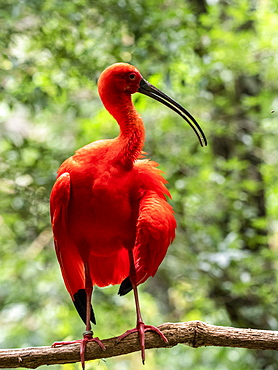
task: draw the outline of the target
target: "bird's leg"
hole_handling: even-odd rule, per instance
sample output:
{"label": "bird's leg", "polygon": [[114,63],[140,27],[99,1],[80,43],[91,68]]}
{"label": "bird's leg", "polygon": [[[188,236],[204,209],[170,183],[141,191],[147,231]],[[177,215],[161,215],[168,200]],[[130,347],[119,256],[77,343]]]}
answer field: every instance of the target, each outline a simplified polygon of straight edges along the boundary
{"label": "bird's leg", "polygon": [[168,343],[168,340],[162,332],[156,327],[151,325],[147,325],[143,322],[140,308],[138,292],[136,280],[136,273],[133,254],[133,250],[129,250],[130,269],[130,273],[129,277],[131,281],[133,289],[135,302],[137,322],[136,327],[127,331],[117,338],[117,342],[121,341],[124,338],[131,333],[138,332],[140,342],[141,352],[142,363],[145,364],[145,331],[154,331],[163,339],[165,343]]}
{"label": "bird's leg", "polygon": [[88,264],[84,263],[85,273],[85,281],[86,303],[86,329],[83,335],[83,339],[79,340],[62,342],[56,342],[52,344],[52,347],[69,344],[80,343],[80,357],[83,370],[85,370],[85,358],[86,344],[89,342],[96,342],[100,346],[102,350],[106,349],[105,347],[98,337],[93,337],[93,332],[91,329],[91,325],[90,321],[91,317],[91,300],[93,289],[92,281],[89,270]]}
{"label": "bird's leg", "polygon": [[91,329],[91,321],[90,323],[91,315],[91,301],[93,289],[93,286],[90,274],[89,267],[87,263],[84,264],[85,272],[85,281],[86,303],[86,329],[84,333],[83,334],[83,339],[81,340],[80,349],[80,354],[81,362],[83,370],[85,369],[85,358],[86,344],[89,342],[96,342],[105,351],[105,347],[98,337],[93,337],[93,332]]}

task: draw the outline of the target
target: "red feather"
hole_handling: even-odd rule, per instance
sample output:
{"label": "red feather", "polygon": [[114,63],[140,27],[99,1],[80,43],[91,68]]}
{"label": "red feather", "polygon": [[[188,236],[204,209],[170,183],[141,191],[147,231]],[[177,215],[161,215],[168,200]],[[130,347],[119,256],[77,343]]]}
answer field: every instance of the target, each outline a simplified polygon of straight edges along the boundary
{"label": "red feather", "polygon": [[51,215],[56,251],[66,287],[70,294],[81,317],[86,323],[86,331],[81,342],[81,360],[84,368],[84,355],[86,342],[95,341],[104,348],[98,338],[92,338],[90,319],[95,323],[94,312],[90,309],[93,284],[101,287],[122,283],[119,295],[125,294],[133,288],[135,297],[137,320],[136,328],[122,335],[119,340],[134,330],[139,332],[143,363],[145,358],[144,349],[144,331],[153,330],[167,343],[166,338],[157,328],[145,325],[142,320],[139,304],[137,286],[155,274],[175,236],[176,223],[172,208],[166,200],[170,195],[165,185],[166,181],[162,176],[156,163],[143,158],[143,149],[145,134],[143,122],[131,100],[131,95],[136,92],[141,92],[165,104],[184,118],[194,129],[202,143],[201,135],[206,143],[204,135],[194,118],[183,108],[159,90],[144,80],[136,68],[128,64],[118,63],[106,69],[101,75],[99,81],[99,93],[104,105],[117,121],[120,129],[119,136],[114,139],[97,141],[77,150],[75,154],[64,162],[58,170],[58,177],[51,194]]}

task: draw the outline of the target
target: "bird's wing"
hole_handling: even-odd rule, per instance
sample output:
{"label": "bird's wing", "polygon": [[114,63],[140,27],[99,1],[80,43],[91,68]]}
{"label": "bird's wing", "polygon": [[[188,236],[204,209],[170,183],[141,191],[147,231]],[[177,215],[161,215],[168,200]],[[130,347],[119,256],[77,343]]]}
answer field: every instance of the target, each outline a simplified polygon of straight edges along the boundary
{"label": "bird's wing", "polygon": [[[50,207],[51,219],[53,231],[55,248],[57,256],[61,269],[62,274],[66,287],[72,298],[75,306],[83,321],[85,322],[86,310],[86,297],[85,290],[84,265],[75,245],[69,237],[68,228],[68,210],[70,199],[70,191],[71,187],[70,182],[70,174],[67,172],[63,172],[58,178],[52,190],[50,198]],[[95,319],[93,311],[91,313],[91,319],[95,324]]]}
{"label": "bird's wing", "polygon": [[[166,201],[166,196],[171,197],[169,192],[165,185],[168,182],[161,176],[162,171],[157,168],[158,164],[155,162],[146,160],[139,160],[135,162],[133,179],[136,190],[133,199],[138,205],[138,210],[136,228],[136,237],[135,246],[133,251],[135,263],[137,284],[142,284],[149,276],[154,276],[159,266],[164,258],[168,248],[175,236],[176,223],[173,210],[170,204]],[[119,295],[124,295],[133,289],[129,276],[122,281],[119,291]]]}
{"label": "bird's wing", "polygon": [[175,236],[176,223],[171,205],[165,200],[165,197],[152,190],[146,190],[145,195],[141,198],[139,206],[139,213],[137,223],[137,229],[136,242],[134,250],[134,255],[136,272],[137,284],[143,283],[149,276],[154,276],[159,266],[164,258],[168,248]]}

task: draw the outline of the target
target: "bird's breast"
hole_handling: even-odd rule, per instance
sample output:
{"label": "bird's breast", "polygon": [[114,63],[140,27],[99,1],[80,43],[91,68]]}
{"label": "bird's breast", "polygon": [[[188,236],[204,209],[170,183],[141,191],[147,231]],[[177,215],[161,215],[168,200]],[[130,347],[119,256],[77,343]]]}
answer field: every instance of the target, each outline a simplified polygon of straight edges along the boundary
{"label": "bird's breast", "polygon": [[72,177],[72,186],[70,208],[70,227],[72,235],[76,242],[90,245],[91,252],[100,255],[105,248],[106,254],[128,245],[129,243],[134,242],[137,213],[136,206],[130,201],[130,189],[129,182],[127,177],[109,169],[98,174],[98,176],[91,174],[80,176],[76,178]]}

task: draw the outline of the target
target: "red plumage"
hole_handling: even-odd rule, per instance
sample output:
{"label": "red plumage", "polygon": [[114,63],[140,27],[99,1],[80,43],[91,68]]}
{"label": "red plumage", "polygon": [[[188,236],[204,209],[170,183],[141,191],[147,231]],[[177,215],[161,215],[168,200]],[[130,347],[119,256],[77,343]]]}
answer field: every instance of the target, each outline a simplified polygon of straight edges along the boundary
{"label": "red plumage", "polygon": [[67,288],[72,297],[80,289],[85,289],[83,261],[89,261],[91,278],[94,285],[103,286],[119,284],[129,275],[129,259],[127,249],[134,249],[135,262],[138,275],[138,284],[144,281],[150,276],[154,276],[167,251],[169,245],[174,237],[176,224],[171,206],[167,203],[165,196],[170,194],[164,185],[165,181],[157,167],[157,163],[147,160],[136,160],[132,169],[127,171],[113,166],[111,158],[105,158],[103,151],[110,143],[106,141],[99,141],[93,145],[89,145],[77,151],[75,155],[64,162],[58,172],[58,179],[51,194],[51,212],[56,251]]}
{"label": "red plumage", "polygon": [[166,197],[171,195],[165,186],[166,181],[162,176],[157,164],[147,159],[141,159],[144,142],[144,126],[141,118],[136,111],[131,100],[131,94],[138,92],[151,96],[169,106],[184,118],[188,112],[182,114],[174,107],[179,106],[163,93],[146,82],[136,68],[128,64],[118,63],[106,69],[99,78],[99,93],[104,105],[117,121],[120,128],[119,136],[114,139],[97,141],[77,150],[75,154],[64,162],[58,170],[58,177],[51,194],[51,217],[56,251],[65,284],[81,316],[86,323],[86,333],[81,343],[81,359],[84,368],[84,354],[86,341],[99,339],[92,338],[90,319],[95,323],[94,314],[89,312],[93,284],[101,287],[123,283],[120,290],[121,296],[133,288],[135,296],[137,315],[137,327],[133,330],[138,330],[141,344],[142,358],[144,363],[144,330],[155,330],[166,342],[167,340],[157,328],[146,326],[142,320],[138,301],[137,286],[155,274],[175,236],[176,223],[172,208],[167,201]]}

